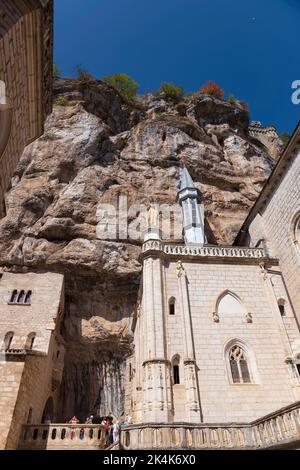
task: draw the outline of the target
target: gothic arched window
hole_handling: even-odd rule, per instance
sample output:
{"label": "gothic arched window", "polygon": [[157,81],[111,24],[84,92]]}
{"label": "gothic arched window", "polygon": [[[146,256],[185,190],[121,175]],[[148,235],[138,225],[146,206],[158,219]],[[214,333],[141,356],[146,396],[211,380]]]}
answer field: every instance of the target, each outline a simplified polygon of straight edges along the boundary
{"label": "gothic arched window", "polygon": [[30,407],[28,414],[27,420],[27,424],[31,424],[32,418],[33,409],[31,408]]}
{"label": "gothic arched window", "polygon": [[175,307],[176,301],[174,297],[171,297],[169,301],[169,314],[171,315],[175,315],[176,310]]}
{"label": "gothic arched window", "polygon": [[300,213],[297,213],[294,217],[292,223],[292,237],[293,241],[298,248],[299,250],[300,248]]}
{"label": "gothic arched window", "polygon": [[18,291],[16,290],[14,290],[11,295],[10,302],[11,303],[16,303],[17,301],[18,295]]}
{"label": "gothic arched window", "polygon": [[17,299],[17,303],[24,303],[25,297],[25,291],[23,290],[21,290],[19,294]]}
{"label": "gothic arched window", "polygon": [[298,219],[296,223],[295,232],[297,242],[300,243],[300,217],[298,217]]}
{"label": "gothic arched window", "polygon": [[33,348],[34,342],[36,337],[36,333],[34,332],[30,333],[27,337],[26,343],[25,345],[25,349],[30,350],[34,349]]}
{"label": "gothic arched window", "polygon": [[296,367],[299,377],[300,377],[300,354],[297,354],[295,363]]}
{"label": "gothic arched window", "polygon": [[180,360],[179,356],[175,356],[173,360],[172,361],[173,380],[173,384],[180,384],[180,370],[179,368]]}
{"label": "gothic arched window", "polygon": [[285,305],[285,300],[281,298],[279,299],[278,300],[278,306],[281,316],[286,316]]}
{"label": "gothic arched window", "polygon": [[295,232],[296,238],[299,244],[300,242],[300,216],[299,216],[296,222],[295,228]]}
{"label": "gothic arched window", "polygon": [[24,302],[26,304],[30,304],[31,302],[32,291],[30,289],[26,294]]}
{"label": "gothic arched window", "polygon": [[218,315],[229,314],[234,314],[236,315],[241,314],[245,314],[246,310],[236,295],[228,291],[226,291],[226,292],[222,294],[217,303],[217,311]]}
{"label": "gothic arched window", "polygon": [[229,359],[232,378],[233,383],[251,383],[251,379],[250,374],[248,362],[246,354],[242,347],[238,345],[234,345],[230,350],[229,355]]}
{"label": "gothic arched window", "polygon": [[13,341],[14,332],[9,332],[7,333],[6,334],[4,340],[4,349],[7,350],[11,349],[12,339]]}

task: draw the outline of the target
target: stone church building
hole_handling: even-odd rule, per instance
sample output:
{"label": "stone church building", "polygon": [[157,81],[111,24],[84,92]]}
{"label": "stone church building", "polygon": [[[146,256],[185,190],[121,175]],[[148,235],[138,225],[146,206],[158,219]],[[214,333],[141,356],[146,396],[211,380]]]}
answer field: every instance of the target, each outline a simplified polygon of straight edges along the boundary
{"label": "stone church building", "polygon": [[[298,298],[300,271],[298,247],[295,241],[300,206],[299,195],[295,197],[295,207],[290,207],[292,198],[288,189],[296,193],[300,157],[293,162],[296,167],[285,178],[295,178],[294,182],[282,182],[278,190],[270,198],[269,204],[282,208],[279,212],[290,211],[288,228],[277,246],[278,230],[281,234],[285,229],[283,218],[274,222],[265,209],[263,214],[257,213],[249,225],[247,243],[242,246],[218,247],[206,245],[200,195],[186,169],[184,169],[178,198],[183,210],[185,244],[179,245],[163,242],[155,230],[143,246],[143,276],[140,305],[137,311],[135,338],[136,342],[133,413],[136,422],[243,422],[252,420],[300,399],[300,337],[295,308]],[[287,282],[283,273],[287,267],[280,264],[280,246],[289,247],[289,241],[291,237],[290,270],[295,276],[287,276]]]}
{"label": "stone church building", "polygon": [[[158,227],[150,227],[142,251],[143,277],[135,320],[135,353],[130,381],[132,393],[131,412],[136,423],[239,423],[251,422],[300,400],[300,247],[300,124],[232,246],[210,246],[206,244],[201,196],[187,170],[183,170],[178,200],[182,208],[184,245],[162,241]],[[146,446],[151,431],[143,440],[135,440],[135,445]]]}

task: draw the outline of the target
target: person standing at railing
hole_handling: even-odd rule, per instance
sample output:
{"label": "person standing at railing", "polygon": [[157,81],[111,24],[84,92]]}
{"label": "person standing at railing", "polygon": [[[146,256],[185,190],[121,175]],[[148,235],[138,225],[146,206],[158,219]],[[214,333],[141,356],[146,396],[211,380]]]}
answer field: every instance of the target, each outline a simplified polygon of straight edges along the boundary
{"label": "person standing at railing", "polygon": [[69,422],[69,424],[77,424],[79,423],[79,419],[75,416],[73,416]]}
{"label": "person standing at railing", "polygon": [[[75,416],[73,416],[69,422],[69,424],[71,424],[75,425],[79,423],[79,419]],[[75,432],[73,429],[71,432],[71,440],[73,440],[75,436]]]}
{"label": "person standing at railing", "polygon": [[86,418],[85,423],[86,424],[93,424],[93,422],[94,416],[92,415],[90,415]]}
{"label": "person standing at railing", "polygon": [[118,419],[115,419],[113,423],[113,444],[117,443],[119,440],[119,423]]}
{"label": "person standing at railing", "polygon": [[108,419],[109,418],[104,418],[101,424],[104,428],[105,436],[105,447],[107,447],[109,446],[110,430],[110,425]]}

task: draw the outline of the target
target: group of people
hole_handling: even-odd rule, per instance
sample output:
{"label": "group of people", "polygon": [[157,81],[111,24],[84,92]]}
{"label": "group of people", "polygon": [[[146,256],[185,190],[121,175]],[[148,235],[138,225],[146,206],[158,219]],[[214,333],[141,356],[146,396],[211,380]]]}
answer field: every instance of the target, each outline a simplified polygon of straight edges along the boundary
{"label": "group of people", "polygon": [[[129,415],[124,419],[112,416],[108,416],[101,418],[96,418],[91,414],[85,420],[84,424],[101,424],[105,431],[105,447],[109,447],[111,445],[118,443],[119,437],[120,428],[124,427],[124,426],[132,424],[132,417]],[[69,424],[79,424],[80,420],[74,415],[69,422]]]}

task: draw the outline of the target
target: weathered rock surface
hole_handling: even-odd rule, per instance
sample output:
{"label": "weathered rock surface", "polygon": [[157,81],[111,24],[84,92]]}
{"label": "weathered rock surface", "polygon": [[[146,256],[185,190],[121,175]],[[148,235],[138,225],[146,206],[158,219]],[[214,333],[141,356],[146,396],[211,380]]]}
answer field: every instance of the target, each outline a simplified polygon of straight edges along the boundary
{"label": "weathered rock surface", "polygon": [[55,83],[55,96],[66,96],[68,106],[54,106],[54,111],[47,121],[44,135],[26,148],[12,182],[12,189],[7,195],[7,216],[0,221],[0,264],[6,269],[18,271],[31,270],[35,271],[52,270],[66,274],[66,310],[63,332],[68,348],[62,394],[61,418],[75,413],[82,416],[90,412],[121,412],[124,398],[124,360],[132,351],[131,319],[137,292],[141,267],[138,261],[140,242],[131,240],[101,240],[96,237],[98,203],[110,203],[117,207],[119,195],[127,195],[129,206],[133,204],[167,203],[175,204],[181,166],[186,165],[203,196],[210,243],[230,244],[275,164],[262,145],[247,137],[248,117],[243,107],[200,94],[191,95],[178,104],[162,96],[148,95],[138,98],[135,105],[127,104],[115,90],[101,81],[79,84],[72,80],[60,80]]}

